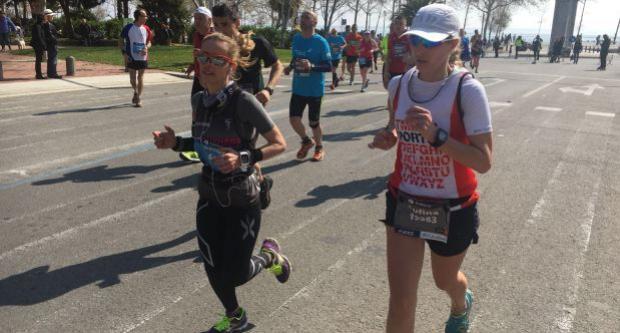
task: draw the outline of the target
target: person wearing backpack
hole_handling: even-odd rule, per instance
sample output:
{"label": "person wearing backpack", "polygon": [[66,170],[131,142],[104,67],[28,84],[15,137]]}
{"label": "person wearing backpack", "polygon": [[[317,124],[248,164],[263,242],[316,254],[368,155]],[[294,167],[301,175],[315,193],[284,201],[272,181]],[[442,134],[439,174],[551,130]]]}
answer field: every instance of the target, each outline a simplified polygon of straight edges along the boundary
{"label": "person wearing backpack", "polygon": [[397,145],[396,163],[388,182],[385,219],[387,250],[387,269],[390,293],[386,332],[413,332],[415,325],[415,310],[417,302],[417,292],[423,266],[425,246],[430,245],[432,271],[436,286],[448,294],[451,304],[451,310],[445,329],[446,333],[468,332],[473,296],[461,267],[470,244],[477,243],[479,223],[477,205],[479,197],[475,172],[484,173],[491,169],[492,151],[492,136],[491,113],[483,84],[473,78],[467,70],[453,65],[460,63],[453,59],[460,42],[458,36],[460,24],[456,11],[447,5],[431,4],[420,9],[414,18],[411,29],[405,33],[409,37],[410,47],[416,58],[416,67],[390,81],[388,89],[389,120],[387,126],[376,134],[369,148],[387,150]]}
{"label": "person wearing backpack", "polygon": [[[280,154],[286,149],[286,143],[282,134],[255,96],[240,88],[232,78],[239,66],[246,67],[252,65],[240,58],[240,47],[235,40],[220,33],[213,33],[204,38],[197,58],[200,63],[200,81],[205,90],[192,96],[192,138],[177,137],[173,129],[165,125],[165,131],[153,131],[154,142],[157,148],[177,151],[192,150],[197,151],[203,164],[202,171],[198,181],[199,196],[196,213],[196,220],[199,249],[210,284],[225,310],[225,315],[210,329],[208,333],[240,332],[248,327],[247,312],[238,304],[236,288],[246,283],[265,269],[272,271],[279,282],[284,283],[288,281],[292,268],[290,260],[282,254],[280,244],[272,238],[265,238],[258,254],[252,255],[259,231],[261,220],[258,180],[253,164]],[[251,135],[255,129],[268,142],[261,147],[256,147]]]}

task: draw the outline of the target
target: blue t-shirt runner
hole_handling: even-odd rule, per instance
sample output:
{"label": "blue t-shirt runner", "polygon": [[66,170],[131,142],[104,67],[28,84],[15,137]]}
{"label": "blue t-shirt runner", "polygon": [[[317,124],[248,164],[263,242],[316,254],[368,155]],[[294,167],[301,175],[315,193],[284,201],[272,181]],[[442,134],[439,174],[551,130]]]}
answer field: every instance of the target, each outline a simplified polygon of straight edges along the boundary
{"label": "blue t-shirt runner", "polygon": [[342,56],[343,48],[343,47],[346,43],[345,39],[341,36],[337,35],[332,35],[330,34],[327,38],[328,43],[329,43],[331,54],[331,59],[334,60],[340,60]]}
{"label": "blue t-shirt runner", "polygon": [[[300,34],[296,34],[293,39],[292,47],[293,65],[297,59],[307,59],[313,67],[327,63],[331,66],[331,53],[330,48],[325,38],[316,33],[309,38],[305,38]],[[324,86],[325,82],[324,73],[319,71],[302,72],[295,70],[293,80],[293,94],[304,96],[320,97],[324,95]]]}

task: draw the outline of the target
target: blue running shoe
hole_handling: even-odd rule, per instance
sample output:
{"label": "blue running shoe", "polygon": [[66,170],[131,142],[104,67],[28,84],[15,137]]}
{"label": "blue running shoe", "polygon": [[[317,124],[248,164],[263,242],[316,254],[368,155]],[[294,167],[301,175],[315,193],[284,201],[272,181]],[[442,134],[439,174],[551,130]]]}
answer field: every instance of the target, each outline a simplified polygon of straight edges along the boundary
{"label": "blue running shoe", "polygon": [[446,323],[445,333],[465,333],[469,332],[469,318],[473,304],[473,294],[471,290],[467,289],[465,293],[466,310],[465,313],[458,315],[451,315]]}
{"label": "blue running shoe", "polygon": [[246,313],[244,309],[240,307],[240,314],[237,316],[229,317],[224,315],[221,320],[214,325],[207,333],[239,333],[244,331],[248,326],[248,322]]}

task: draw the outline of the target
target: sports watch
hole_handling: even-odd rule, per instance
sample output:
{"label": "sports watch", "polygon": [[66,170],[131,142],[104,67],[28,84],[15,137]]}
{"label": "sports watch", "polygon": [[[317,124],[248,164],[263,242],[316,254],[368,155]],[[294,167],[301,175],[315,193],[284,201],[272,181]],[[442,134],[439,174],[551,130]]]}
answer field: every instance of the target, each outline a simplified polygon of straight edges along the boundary
{"label": "sports watch", "polygon": [[265,90],[269,93],[270,96],[273,95],[274,91],[273,88],[269,87],[270,86],[266,86],[262,89]]}
{"label": "sports watch", "polygon": [[442,146],[448,140],[449,136],[448,132],[441,128],[437,128],[437,129],[434,141],[429,144],[433,147],[437,148]]}
{"label": "sports watch", "polygon": [[250,152],[245,150],[239,152],[240,164],[240,170],[243,172],[247,172],[249,168],[251,160]]}

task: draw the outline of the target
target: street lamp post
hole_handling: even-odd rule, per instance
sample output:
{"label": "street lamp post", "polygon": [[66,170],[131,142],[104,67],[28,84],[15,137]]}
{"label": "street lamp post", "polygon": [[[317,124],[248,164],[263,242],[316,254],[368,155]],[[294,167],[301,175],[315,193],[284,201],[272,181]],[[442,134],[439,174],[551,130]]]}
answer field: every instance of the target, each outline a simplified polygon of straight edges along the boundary
{"label": "street lamp post", "polygon": [[616,31],[614,37],[613,43],[615,44],[616,43],[616,39],[618,32],[618,31],[620,27],[620,19],[619,19]]}
{"label": "street lamp post", "polygon": [[578,36],[579,36],[582,23],[585,10],[585,8],[587,0],[584,0],[583,3],[582,12],[578,28],[577,35]]}

